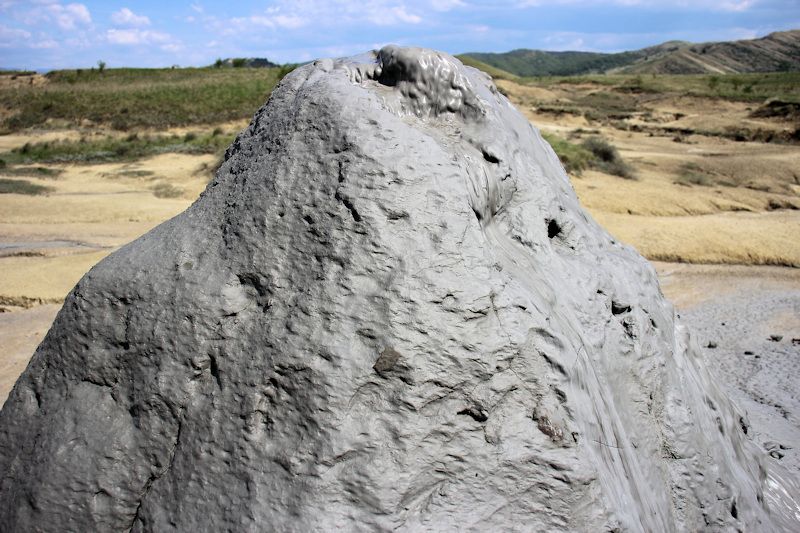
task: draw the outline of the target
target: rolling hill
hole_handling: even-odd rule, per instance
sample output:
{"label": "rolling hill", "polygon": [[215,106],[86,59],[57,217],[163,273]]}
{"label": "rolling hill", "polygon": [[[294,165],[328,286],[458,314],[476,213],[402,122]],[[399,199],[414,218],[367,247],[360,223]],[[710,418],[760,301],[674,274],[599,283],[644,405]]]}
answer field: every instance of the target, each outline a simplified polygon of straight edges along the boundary
{"label": "rolling hill", "polygon": [[503,53],[468,53],[459,57],[467,57],[518,76],[575,75],[595,73],[652,73],[675,74],[734,73],[800,71],[800,29],[773,33],[758,39],[697,44],[679,41],[672,41],[639,50],[613,53],[566,51],[546,51],[521,49]]}

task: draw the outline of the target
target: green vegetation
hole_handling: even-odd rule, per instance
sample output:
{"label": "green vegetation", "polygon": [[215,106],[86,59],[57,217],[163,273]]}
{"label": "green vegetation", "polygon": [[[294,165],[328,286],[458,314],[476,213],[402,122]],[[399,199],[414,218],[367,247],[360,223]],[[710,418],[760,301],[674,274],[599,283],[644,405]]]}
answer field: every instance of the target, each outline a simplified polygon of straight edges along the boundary
{"label": "green vegetation", "polygon": [[233,141],[233,135],[198,134],[189,133],[182,137],[175,135],[141,135],[134,134],[123,137],[109,137],[99,140],[64,141],[35,143],[28,143],[20,148],[1,154],[2,159],[8,163],[17,164],[44,163],[83,162],[89,163],[126,160],[131,160],[163,153],[172,152],[195,154],[220,153]]}
{"label": "green vegetation", "polygon": [[26,180],[0,178],[0,194],[14,194],[37,195],[44,194],[53,190],[52,188],[32,183]]}
{"label": "green vegetation", "polygon": [[152,188],[154,196],[158,198],[177,198],[183,195],[184,190],[167,183],[158,183]]}
{"label": "green vegetation", "polygon": [[800,102],[800,72],[785,72],[783,73],[708,75],[593,75],[561,77],[552,76],[532,78],[524,78],[519,81],[526,85],[548,88],[555,86],[584,85],[595,85],[609,88],[619,95],[628,94],[634,96],[640,93],[651,94],[668,94],[715,98],[737,101],[752,102],[762,102],[769,98],[779,99],[785,102]]}
{"label": "green vegetation", "polygon": [[555,135],[543,133],[542,135],[546,141],[550,144],[564,166],[567,173],[574,175],[580,175],[582,171],[591,167],[593,162],[594,156],[591,152],[582,146],[568,141]]}
{"label": "green vegetation", "polygon": [[7,76],[12,76],[12,78],[18,76],[33,76],[37,72],[28,70],[0,69],[0,75]]}
{"label": "green vegetation", "polygon": [[470,53],[465,55],[496,68],[503,70],[518,76],[562,76],[577,75],[595,72],[600,72],[629,65],[642,57],[643,53],[639,51],[616,53],[612,54],[588,52],[575,52],[569,51],[557,52],[521,49],[503,53]]}
{"label": "green vegetation", "polygon": [[118,176],[132,178],[136,178],[149,177],[154,175],[153,171],[146,170],[130,169],[122,169],[114,172],[113,176]]}
{"label": "green vegetation", "polygon": [[795,71],[800,70],[800,30],[774,33],[760,39],[725,42],[694,44],[686,42],[672,41],[639,50],[616,53],[603,53],[568,51],[558,52],[522,49],[501,53],[473,53],[467,54],[479,61],[519,76],[574,75],[619,72],[631,74],[697,74],[717,72],[762,72]]}
{"label": "green vegetation", "polygon": [[636,179],[635,173],[632,167],[622,159],[615,147],[600,137],[589,137],[580,144],[576,144],[554,135],[543,134],[544,139],[552,146],[568,173],[575,175],[580,175],[582,171],[588,168],[592,168],[608,174],[615,175],[627,179]]}
{"label": "green vegetation", "polygon": [[627,179],[635,179],[636,177],[632,167],[623,160],[615,147],[600,137],[591,137],[582,142],[583,147],[593,154],[594,158],[592,163],[593,167],[605,173],[618,176]]}
{"label": "green vegetation", "polygon": [[518,81],[518,76],[511,73],[484,63],[469,55],[458,55],[457,57],[463,64],[477,69],[482,71],[490,76],[495,80],[502,79],[514,81]]}
{"label": "green vegetation", "polygon": [[54,169],[40,166],[34,167],[8,167],[4,160],[0,159],[0,175],[9,176],[26,176],[44,179],[51,179],[56,178],[63,173],[63,169]]}
{"label": "green vegetation", "polygon": [[565,114],[570,114],[578,116],[584,116],[587,120],[596,121],[623,120],[631,117],[640,109],[635,98],[628,94],[609,91],[597,91],[578,95],[566,102],[544,103],[536,103],[536,111],[558,115]]}
{"label": "green vegetation", "polygon": [[142,69],[66,70],[52,72],[47,75],[48,83],[35,86],[6,87],[0,90],[0,106],[15,111],[0,123],[0,131],[10,132],[33,126],[52,124],[56,126],[75,126],[86,120],[122,130],[143,127],[162,129],[169,127],[199,124],[211,124],[250,117],[266,99],[275,85],[293,66],[275,68],[247,68],[225,69],[213,68],[159,69]]}

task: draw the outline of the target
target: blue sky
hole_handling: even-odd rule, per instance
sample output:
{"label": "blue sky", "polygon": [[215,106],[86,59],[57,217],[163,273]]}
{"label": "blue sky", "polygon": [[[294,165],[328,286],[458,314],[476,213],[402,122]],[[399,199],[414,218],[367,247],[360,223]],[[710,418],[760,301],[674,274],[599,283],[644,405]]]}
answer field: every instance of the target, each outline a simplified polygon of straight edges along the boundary
{"label": "blue sky", "polygon": [[150,0],[138,1],[0,0],[0,68],[45,68],[89,67],[102,59],[110,66],[191,66],[211,64],[217,57],[251,56],[266,57],[277,62],[302,62],[318,57],[349,55],[391,43],[431,47],[454,53],[473,51],[505,51],[517,48],[606,51],[634,49],[675,39],[699,42],[760,37],[773,31],[800,28],[800,0],[512,0],[491,2],[480,0],[371,0],[356,2],[349,0],[280,0],[190,1]]}

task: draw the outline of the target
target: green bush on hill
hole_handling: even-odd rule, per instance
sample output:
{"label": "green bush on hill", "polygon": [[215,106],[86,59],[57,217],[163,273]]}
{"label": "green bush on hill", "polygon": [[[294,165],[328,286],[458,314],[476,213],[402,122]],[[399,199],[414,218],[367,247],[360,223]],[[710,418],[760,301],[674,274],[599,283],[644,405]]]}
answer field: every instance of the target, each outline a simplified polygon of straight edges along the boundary
{"label": "green bush on hill", "polygon": [[586,169],[592,168],[608,174],[615,175],[627,179],[637,179],[632,167],[622,159],[615,147],[605,140],[599,137],[591,137],[585,140],[580,144],[573,143],[555,135],[549,134],[541,134],[551,146],[561,161],[568,174],[579,175]]}
{"label": "green bush on hill", "polygon": [[627,179],[635,179],[635,174],[632,167],[623,160],[615,147],[605,140],[599,137],[591,137],[582,142],[582,146],[594,155],[592,162],[592,166],[597,169],[608,174],[615,175]]}
{"label": "green bush on hill", "polygon": [[581,145],[573,143],[555,135],[543,133],[542,136],[551,146],[561,161],[568,174],[579,175],[585,170],[591,167],[594,157],[592,153]]}

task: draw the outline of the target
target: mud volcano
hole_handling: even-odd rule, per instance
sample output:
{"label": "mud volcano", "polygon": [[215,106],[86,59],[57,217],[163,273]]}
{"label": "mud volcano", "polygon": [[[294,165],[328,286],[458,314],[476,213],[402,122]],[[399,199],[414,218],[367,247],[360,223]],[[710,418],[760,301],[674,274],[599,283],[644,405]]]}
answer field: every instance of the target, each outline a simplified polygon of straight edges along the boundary
{"label": "mud volcano", "polygon": [[395,530],[558,531],[798,530],[797,487],[789,477],[769,467],[747,435],[748,424],[710,379],[696,347],[661,294],[653,268],[633,250],[616,242],[583,211],[557,158],[538,133],[484,75],[434,50],[388,47],[375,54],[312,63],[288,75],[229,150],[217,176],[193,207],[102,261],[77,284],[0,414],[0,528],[4,531],[124,530],[143,531],[308,531]]}

